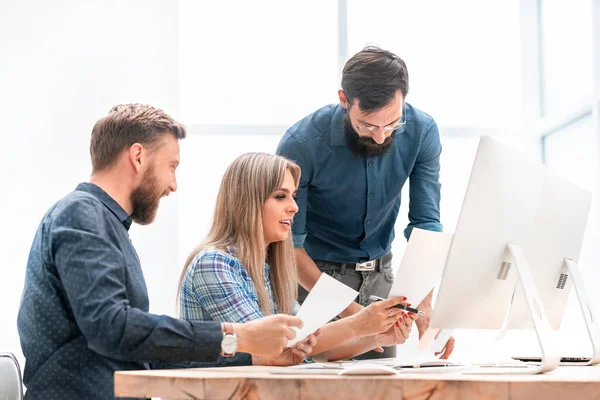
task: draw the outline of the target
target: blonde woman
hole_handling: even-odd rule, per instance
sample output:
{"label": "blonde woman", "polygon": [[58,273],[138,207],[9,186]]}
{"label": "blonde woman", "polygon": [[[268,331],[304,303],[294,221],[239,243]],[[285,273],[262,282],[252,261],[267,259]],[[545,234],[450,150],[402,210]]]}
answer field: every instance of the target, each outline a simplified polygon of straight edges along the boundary
{"label": "blonde woman", "polygon": [[[209,320],[241,323],[277,313],[293,314],[297,303],[297,273],[290,230],[294,215],[298,210],[294,198],[300,176],[298,165],[280,156],[262,153],[248,153],[236,158],[226,171],[219,190],[211,228],[207,237],[188,257],[180,279],[179,290],[180,317],[190,320]],[[407,300],[401,296],[372,304],[357,314],[327,324],[321,328],[318,342],[310,341],[307,352],[302,351],[303,345],[299,343],[297,348],[288,349],[278,356],[269,358],[252,357],[252,364],[271,365],[288,365],[300,363],[306,354],[321,354],[323,358],[330,360],[352,357],[375,348],[403,343],[408,336],[413,319],[394,306]]]}

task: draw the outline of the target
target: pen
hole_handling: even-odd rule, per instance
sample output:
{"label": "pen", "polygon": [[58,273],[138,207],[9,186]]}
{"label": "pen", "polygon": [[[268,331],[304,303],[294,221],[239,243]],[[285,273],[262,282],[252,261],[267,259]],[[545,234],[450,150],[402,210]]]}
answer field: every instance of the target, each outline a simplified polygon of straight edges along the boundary
{"label": "pen", "polygon": [[[422,311],[415,308],[410,307],[403,304],[398,304],[394,306],[394,307],[402,309],[408,312],[410,312],[419,315],[425,315],[426,313]],[[386,300],[382,298],[377,296],[372,295],[368,297],[370,298],[368,299],[375,301],[381,301]]]}

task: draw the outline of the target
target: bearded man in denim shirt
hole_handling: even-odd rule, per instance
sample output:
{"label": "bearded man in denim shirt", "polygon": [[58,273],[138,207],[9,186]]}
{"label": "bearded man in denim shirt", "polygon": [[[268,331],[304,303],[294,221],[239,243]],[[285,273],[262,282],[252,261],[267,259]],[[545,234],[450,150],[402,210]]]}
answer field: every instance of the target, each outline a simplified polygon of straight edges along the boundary
{"label": "bearded man in denim shirt", "polygon": [[[294,219],[292,229],[299,275],[299,302],[303,300],[324,271],[359,292],[358,303],[354,302],[340,316],[352,315],[368,303],[370,294],[387,298],[393,281],[390,250],[394,236],[394,226],[399,212],[402,190],[408,179],[410,197],[409,224],[403,233],[408,240],[413,227],[442,232],[440,221],[440,184],[439,180],[441,145],[437,126],[432,117],[405,102],[409,87],[407,69],[403,60],[393,53],[371,45],[350,58],[343,69],[341,87],[338,93],[340,103],[326,106],[305,117],[286,131],[276,152],[300,164],[302,172],[296,200],[299,210]],[[420,337],[427,329],[431,312],[431,293],[417,307],[427,313],[416,321]],[[384,353],[367,353],[363,358],[395,357],[395,348],[387,348]],[[450,338],[441,357],[447,358],[453,350],[454,339]]]}
{"label": "bearded man in denim shirt", "polygon": [[146,105],[129,104],[116,106],[94,125],[91,140],[92,175],[89,182],[82,183],[72,192],[52,206],[41,221],[32,245],[27,265],[25,284],[18,317],[18,328],[23,352],[25,356],[24,381],[27,388],[25,399],[114,399],[113,376],[115,371],[149,369],[152,363],[174,363],[186,361],[217,363],[220,355],[240,363],[252,364],[251,356],[233,357],[236,351],[258,355],[278,355],[294,332],[290,327],[302,325],[298,318],[285,315],[275,315],[244,324],[187,321],[149,313],[149,303],[146,285],[139,259],[127,232],[134,221],[145,226],[154,220],[161,198],[177,190],[176,171],[179,161],[179,140],[186,136],[185,128],[161,110]]}

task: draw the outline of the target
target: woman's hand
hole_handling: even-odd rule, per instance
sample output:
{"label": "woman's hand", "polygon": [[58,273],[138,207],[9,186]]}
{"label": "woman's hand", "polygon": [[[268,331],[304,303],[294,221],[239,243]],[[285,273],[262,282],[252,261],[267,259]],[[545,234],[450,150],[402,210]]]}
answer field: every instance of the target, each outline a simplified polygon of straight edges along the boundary
{"label": "woman's hand", "polygon": [[317,338],[320,334],[320,330],[318,330],[313,334],[309,335],[304,341],[298,343],[292,347],[286,348],[277,356],[270,357],[266,357],[261,361],[265,362],[259,362],[260,365],[277,366],[287,366],[300,364],[312,351],[317,342]]}
{"label": "woman's hand", "polygon": [[412,313],[407,313],[398,318],[398,320],[394,323],[392,327],[385,332],[375,335],[375,339],[378,345],[384,347],[402,344],[408,339],[411,331],[413,322],[419,316]]}
{"label": "woman's hand", "polygon": [[389,299],[375,302],[371,304],[352,316],[346,318],[353,318],[355,332],[357,336],[370,336],[385,332],[389,330],[403,313],[402,309],[393,307],[398,304],[405,304],[406,297],[394,297]]}

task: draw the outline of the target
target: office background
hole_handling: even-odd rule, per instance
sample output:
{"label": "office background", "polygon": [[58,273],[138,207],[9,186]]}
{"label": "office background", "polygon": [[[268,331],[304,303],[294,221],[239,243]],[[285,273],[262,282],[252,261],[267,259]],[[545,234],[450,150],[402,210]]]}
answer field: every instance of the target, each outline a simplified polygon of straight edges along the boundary
{"label": "office background", "polygon": [[[442,158],[442,222],[447,232],[454,232],[480,134],[490,134],[546,162],[552,170],[595,194],[580,263],[591,292],[598,281],[599,232],[600,134],[599,123],[600,77],[600,0],[433,0],[425,2],[391,0],[217,1],[170,0],[84,1],[0,0],[0,126],[2,130],[0,169],[4,191],[0,198],[2,266],[0,285],[0,351],[12,351],[22,358],[15,324],[28,251],[40,218],[52,204],[90,176],[89,137],[93,124],[117,103],[142,102],[160,107],[188,126],[190,136],[181,143],[182,162],[178,172],[179,191],[162,202],[155,223],[146,227],[134,226],[130,234],[139,254],[148,284],[151,312],[174,314],[177,279],[189,251],[205,236],[222,172],[235,156],[247,151],[273,151],[284,130],[300,118],[326,104],[336,102],[341,70],[346,59],[369,43],[393,51],[406,61],[410,76],[408,102],[432,115],[438,123],[444,148]],[[394,251],[398,265],[405,243],[401,233],[407,222],[407,200],[401,208]],[[472,332],[457,332],[457,357],[475,349]],[[563,328],[566,336],[583,327],[577,312],[568,313]],[[508,343],[528,343],[521,334],[507,338]]]}

